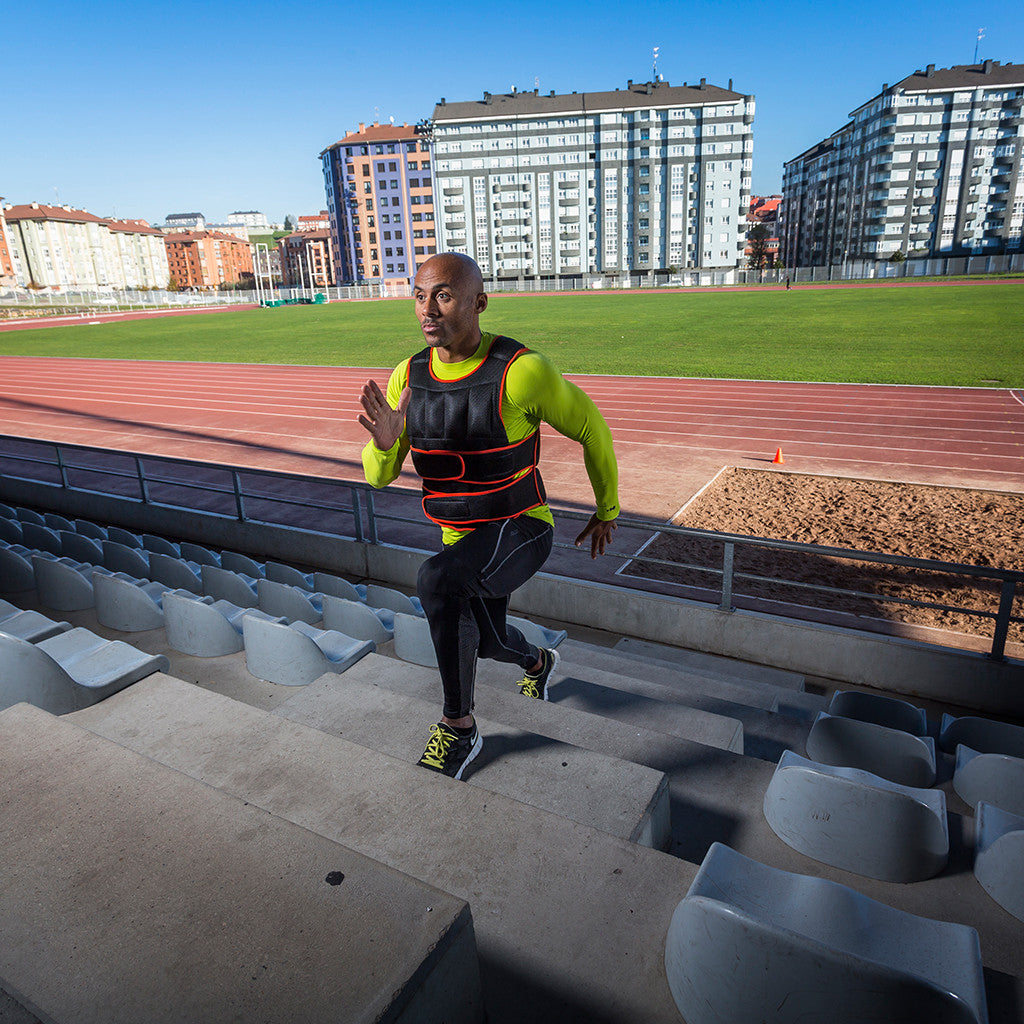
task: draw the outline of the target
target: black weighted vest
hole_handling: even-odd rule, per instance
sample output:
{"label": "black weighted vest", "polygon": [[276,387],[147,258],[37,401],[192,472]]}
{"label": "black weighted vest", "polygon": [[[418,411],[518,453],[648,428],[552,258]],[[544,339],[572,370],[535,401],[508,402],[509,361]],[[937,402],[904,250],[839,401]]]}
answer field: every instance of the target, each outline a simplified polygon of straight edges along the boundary
{"label": "black weighted vest", "polygon": [[442,526],[465,530],[489,521],[511,518],[545,503],[545,494],[538,467],[540,437],[539,429],[518,443],[510,443],[499,412],[505,377],[511,363],[527,349],[512,339],[496,336],[484,361],[469,375],[454,381],[438,380],[430,370],[430,347],[410,358],[408,383],[412,392],[406,422],[413,464],[423,481],[423,511],[428,518]]}

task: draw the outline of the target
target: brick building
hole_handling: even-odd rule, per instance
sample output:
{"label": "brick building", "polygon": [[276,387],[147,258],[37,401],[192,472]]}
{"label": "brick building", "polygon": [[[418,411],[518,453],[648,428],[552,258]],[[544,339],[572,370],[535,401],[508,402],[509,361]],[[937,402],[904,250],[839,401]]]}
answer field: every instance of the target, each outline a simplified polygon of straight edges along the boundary
{"label": "brick building", "polygon": [[761,224],[769,230],[769,235],[765,240],[764,252],[766,258],[765,267],[772,267],[778,264],[779,250],[778,223],[780,207],[783,198],[780,194],[770,196],[751,196],[747,217],[748,239],[744,255],[749,259],[752,253],[749,237],[750,229]]}
{"label": "brick building", "polygon": [[170,276],[180,289],[214,289],[223,285],[244,284],[252,285],[254,276],[252,255],[250,245],[231,235],[209,231],[188,231],[165,235],[163,240],[166,247]]}
{"label": "brick building", "polygon": [[2,197],[0,197],[0,286],[11,286],[17,283],[14,268],[10,242],[8,238],[7,227],[4,211],[4,205]]}
{"label": "brick building", "polygon": [[293,233],[278,241],[282,279],[285,286],[299,288],[310,284],[315,290],[337,285],[334,243],[329,228],[318,230],[304,230]]}

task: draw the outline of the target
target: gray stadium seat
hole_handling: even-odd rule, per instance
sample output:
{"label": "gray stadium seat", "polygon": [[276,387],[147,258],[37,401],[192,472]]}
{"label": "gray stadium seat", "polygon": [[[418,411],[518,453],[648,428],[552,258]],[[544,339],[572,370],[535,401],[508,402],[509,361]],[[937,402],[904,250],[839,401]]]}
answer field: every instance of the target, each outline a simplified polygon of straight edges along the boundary
{"label": "gray stadium seat", "polygon": [[399,613],[420,616],[424,615],[421,603],[417,597],[410,597],[397,590],[374,584],[366,584],[365,601],[369,606],[386,608]]}
{"label": "gray stadium seat", "polygon": [[354,585],[342,577],[324,572],[314,572],[313,577],[313,588],[317,593],[327,594],[351,600],[365,601],[366,591],[365,585]]}
{"label": "gray stadium seat", "polygon": [[108,571],[103,568],[65,558],[53,559],[34,554],[32,558],[37,595],[40,602],[49,608],[61,611],[72,611],[93,608],[95,603],[93,580],[94,573],[104,573]]}
{"label": "gray stadium seat", "polygon": [[63,555],[77,561],[93,564],[103,564],[103,553],[101,542],[93,538],[80,534],[76,531],[70,531],[64,530],[60,534]]}
{"label": "gray stadium seat", "polygon": [[307,574],[289,565],[268,560],[265,564],[265,573],[266,579],[311,591],[316,590],[312,573]]}
{"label": "gray stadium seat", "polygon": [[131,548],[142,549],[142,542],[140,537],[133,532],[117,526],[107,526],[107,539]]}
{"label": "gray stadium seat", "polygon": [[249,616],[243,616],[246,663],[249,671],[258,678],[282,685],[307,685],[327,672],[341,673],[365,655],[375,650],[374,642],[357,640],[337,632],[321,630],[302,622],[289,625]]}
{"label": "gray stadium seat", "polygon": [[266,574],[264,565],[243,554],[225,549],[221,554],[221,566],[226,569],[252,577],[253,579],[264,578]]}
{"label": "gray stadium seat", "polygon": [[151,553],[159,553],[170,557],[181,558],[180,546],[162,537],[150,534],[143,534],[141,539],[143,548]]}
{"label": "gray stadium seat", "polygon": [[179,589],[188,591],[198,596],[203,594],[203,587],[198,565],[189,562],[182,558],[167,555],[157,552],[151,552],[149,558],[149,578],[168,585],[171,589]]}
{"label": "gray stadium seat", "polygon": [[908,882],[931,878],[945,867],[950,849],[945,794],[940,790],[905,787],[860,770],[818,764],[787,750],[780,760],[762,802],[765,818],[774,832],[791,847],[816,860],[855,873],[887,881]]}
{"label": "gray stadium seat", "polygon": [[21,544],[23,541],[23,531],[21,523],[15,519],[4,517],[0,517],[0,541],[12,544]]}
{"label": "gray stadium seat", "polygon": [[0,709],[24,701],[57,715],[62,715],[94,704],[146,676],[169,668],[168,659],[161,655],[147,655],[120,641],[108,641],[85,629],[75,628],[34,644],[0,633]]}
{"label": "gray stadium seat", "polygon": [[51,529],[57,532],[64,531],[74,531],[74,524],[67,518],[59,514],[50,512],[44,513],[45,524]]}
{"label": "gray stadium seat", "polygon": [[201,565],[205,564],[219,567],[221,563],[220,558],[218,554],[203,546],[190,542],[182,541],[180,545],[181,557],[187,560]]}
{"label": "gray stadium seat", "polygon": [[927,732],[927,718],[924,710],[908,702],[878,694],[873,694],[857,691],[837,691],[833,696],[828,709],[829,715],[840,716],[902,730],[916,736],[925,736]]}
{"label": "gray stadium seat", "polygon": [[973,808],[981,801],[1013,814],[1024,815],[1024,759],[1004,754],[979,752],[961,743],[957,748],[953,784],[955,792]]}
{"label": "gray stadium seat", "polygon": [[162,599],[168,645],[173,649],[196,657],[217,657],[242,651],[244,647],[242,618],[247,615],[266,617],[266,613],[254,608],[243,608],[222,600],[216,601],[210,596],[199,598],[180,591],[166,593]]}
{"label": "gray stadium seat", "polygon": [[1001,753],[1024,759],[1024,727],[1003,722],[977,717],[967,716],[956,718],[947,714],[942,717],[939,743],[942,750],[952,754],[960,743],[983,753]]}
{"label": "gray stadium seat", "polygon": [[107,539],[107,529],[90,521],[77,518],[74,522],[74,529],[79,534],[100,541]]}
{"label": "gray stadium seat", "polygon": [[119,573],[106,575],[94,574],[93,579],[96,615],[99,622],[109,628],[125,632],[137,632],[160,628],[165,623],[162,607],[163,597],[169,588],[164,583],[134,578]]}
{"label": "gray stadium seat", "polygon": [[45,526],[45,517],[40,513],[34,510],[19,506],[15,510],[18,518],[22,524],[29,523],[42,526]]}
{"label": "gray stadium seat", "polygon": [[509,616],[506,621],[520,630],[529,643],[539,648],[553,649],[566,639],[568,634],[566,630],[553,630],[523,618]]}
{"label": "gray stadium seat", "polygon": [[311,625],[321,622],[323,618],[323,595],[307,591],[298,587],[265,579],[256,580],[259,608],[273,617],[283,617],[290,623],[300,621]]}
{"label": "gray stadium seat", "polygon": [[437,664],[436,655],[426,619],[419,616],[403,613],[394,613],[394,652],[399,659],[422,666],[436,668]]}
{"label": "gray stadium seat", "polygon": [[27,547],[37,550],[51,553],[59,557],[64,554],[60,536],[56,531],[47,526],[25,521],[22,525],[22,543]]}
{"label": "gray stadium seat", "polygon": [[981,801],[977,806],[975,816],[975,854],[974,873],[980,884],[998,904],[1020,921],[1024,921],[1024,816],[1015,815]]}
{"label": "gray stadium seat", "polygon": [[0,518],[17,519],[17,513],[14,508],[6,504],[0,503]]}
{"label": "gray stadium seat", "polygon": [[256,607],[258,602],[255,582],[240,574],[215,566],[204,564],[200,567],[204,594],[219,600],[224,600],[241,607]]}
{"label": "gray stadium seat", "polygon": [[823,712],[819,714],[811,728],[806,741],[806,750],[809,758],[818,763],[864,770],[904,786],[927,787],[934,785],[936,773],[935,741],[930,737],[921,737],[896,729],[860,720],[831,715]]}
{"label": "gray stadium seat", "polygon": [[70,629],[70,623],[63,621],[57,622],[33,610],[23,610],[0,598],[0,632],[33,643],[43,640]]}
{"label": "gray stadium seat", "polygon": [[871,899],[850,888],[828,880],[778,870],[756,862],[719,843],[713,843],[687,893],[673,913],[666,942],[665,965],[669,986],[679,1011],[688,1024],[739,1024],[743,1022],[859,1024],[869,1020],[897,1024],[943,1021],[947,1024],[986,1024],[988,1016],[979,937],[974,928],[915,916]]}
{"label": "gray stadium seat", "polygon": [[36,581],[28,550],[20,545],[14,546],[0,545],[0,593],[18,593],[35,589]]}
{"label": "gray stadium seat", "polygon": [[112,572],[121,572],[137,578],[148,578],[149,572],[149,553],[139,548],[134,548],[121,542],[110,539],[102,542],[104,556],[103,565]]}
{"label": "gray stadium seat", "polygon": [[387,609],[372,609],[361,602],[322,594],[323,608],[323,628],[330,630],[340,632],[357,639],[371,640],[378,644],[383,644],[393,639],[395,614]]}

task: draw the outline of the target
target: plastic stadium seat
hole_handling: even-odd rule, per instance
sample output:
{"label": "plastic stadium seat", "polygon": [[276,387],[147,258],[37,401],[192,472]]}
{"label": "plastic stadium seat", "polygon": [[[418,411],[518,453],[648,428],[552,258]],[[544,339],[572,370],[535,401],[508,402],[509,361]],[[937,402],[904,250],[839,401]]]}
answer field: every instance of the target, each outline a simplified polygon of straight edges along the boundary
{"label": "plastic stadium seat", "polygon": [[244,647],[242,620],[244,616],[269,617],[259,609],[239,607],[223,600],[214,601],[212,597],[196,597],[179,591],[165,593],[163,600],[166,633],[169,646],[174,650],[197,657],[217,657],[242,651]]}
{"label": "plastic stadium seat", "polygon": [[875,901],[847,887],[828,880],[778,870],[752,860],[717,842],[710,848],[688,892],[673,913],[666,942],[665,965],[670,990],[686,1024],[739,1024],[743,1022],[858,1024],[869,1021],[903,1024],[941,1021],[945,1024],[984,1024],[988,1019],[980,945],[977,932],[971,927],[915,916]]}
{"label": "plastic stadium seat", "polygon": [[59,514],[51,512],[44,513],[45,524],[51,529],[57,532],[64,531],[74,531],[74,524],[67,518]]}
{"label": "plastic stadium seat", "polygon": [[371,606],[387,608],[398,613],[423,616],[422,605],[417,597],[410,597],[394,589],[367,583],[365,597],[366,603]]}
{"label": "plastic stadium seat", "polygon": [[1015,815],[1024,815],[1024,759],[1005,754],[981,753],[961,743],[957,748],[953,787],[957,794],[973,808],[981,801]]}
{"label": "plastic stadium seat", "polygon": [[79,534],[100,541],[107,539],[107,529],[87,520],[79,519],[74,520],[74,529]]}
{"label": "plastic stadium seat", "polygon": [[393,639],[395,614],[387,609],[372,609],[361,602],[322,594],[323,608],[323,628],[330,630],[340,632],[357,639],[371,640],[378,644],[383,644]]}
{"label": "plastic stadium seat", "polygon": [[507,620],[508,624],[513,625],[521,631],[528,642],[537,647],[553,649],[566,639],[568,634],[566,630],[553,630],[526,619],[509,616]]}
{"label": "plastic stadium seat", "polygon": [[14,545],[0,544],[0,593],[17,593],[31,590],[36,587],[36,581],[29,552],[23,545]]}
{"label": "plastic stadium seat", "polygon": [[110,540],[131,548],[142,549],[142,542],[139,535],[125,529],[115,526],[107,526],[107,538]]}
{"label": "plastic stadium seat", "polygon": [[994,720],[968,716],[956,718],[947,714],[942,717],[939,743],[942,750],[951,753],[955,751],[957,745],[963,744],[983,753],[1001,753],[1024,759],[1024,727]]}
{"label": "plastic stadium seat", "polygon": [[246,660],[248,671],[259,678],[281,685],[307,685],[327,672],[341,673],[365,655],[375,650],[374,642],[357,640],[337,632],[320,630],[303,622],[287,625],[246,615],[242,617]]}
{"label": "plastic stadium seat", "polygon": [[820,713],[811,728],[806,741],[806,750],[809,758],[817,763],[865,770],[900,785],[914,787],[928,787],[934,785],[936,774],[935,741],[930,737],[919,737],[900,730],[860,720]]}
{"label": "plastic stadium seat", "polygon": [[314,572],[313,577],[314,590],[319,593],[331,595],[351,600],[365,601],[366,593],[366,585],[354,585],[342,577],[322,572]]}
{"label": "plastic stadium seat", "polygon": [[104,568],[74,561],[68,558],[50,559],[35,554],[32,558],[37,595],[40,602],[49,608],[61,611],[72,611],[93,608],[95,604],[93,575],[108,573]]}
{"label": "plastic stadium seat", "polygon": [[0,503],[0,518],[17,519],[17,513],[14,508],[6,504]]}
{"label": "plastic stadium seat", "polygon": [[219,555],[205,547],[191,542],[182,541],[180,545],[181,557],[189,561],[194,562],[200,565],[204,564],[219,567],[221,563]]}
{"label": "plastic stadium seat", "polygon": [[18,518],[22,524],[29,523],[42,526],[45,526],[45,517],[34,510],[18,506],[15,510]]}
{"label": "plastic stadium seat", "polygon": [[836,691],[827,710],[830,715],[854,719],[904,731],[916,736],[925,736],[927,732],[927,718],[924,710],[908,702],[886,696],[855,691]]}
{"label": "plastic stadium seat", "polygon": [[403,613],[394,613],[394,653],[400,660],[427,667],[437,668],[436,655],[426,619],[419,616]]}
{"label": "plastic stadium seat", "polygon": [[950,851],[945,796],[941,790],[904,787],[862,770],[822,765],[787,750],[780,760],[762,802],[765,818],[774,832],[792,848],[816,860],[858,874],[887,881],[908,882],[931,878],[945,867]]}
{"label": "plastic stadium seat", "polygon": [[255,582],[242,575],[220,567],[203,564],[201,568],[201,578],[203,586],[203,593],[218,600],[225,600],[241,607],[256,607],[258,603]]}
{"label": "plastic stadium seat", "polygon": [[58,556],[64,555],[60,536],[56,531],[47,526],[25,521],[22,525],[22,543],[27,547],[40,551],[48,552]]}
{"label": "plastic stadium seat", "polygon": [[97,573],[93,577],[96,616],[99,622],[109,628],[125,632],[137,632],[160,628],[164,625],[164,616],[162,608],[163,597],[169,588],[163,583],[137,579],[121,574],[102,575]]}
{"label": "plastic stadium seat", "polygon": [[57,622],[33,610],[23,610],[0,598],[0,633],[34,643],[71,629],[70,623],[63,621]]}
{"label": "plastic stadium seat", "polygon": [[0,517],[0,541],[12,544],[21,544],[23,540],[23,530],[22,525],[18,520],[5,517]]}
{"label": "plastic stadium seat", "polygon": [[101,542],[104,554],[103,565],[112,572],[121,572],[137,578],[148,578],[149,572],[149,553],[144,551],[140,548],[134,548],[112,539]]}
{"label": "plastic stadium seat", "polygon": [[321,622],[323,618],[323,595],[307,591],[305,589],[265,579],[257,579],[258,608],[272,616],[285,618],[289,623],[300,621],[311,625]]}
{"label": "plastic stadium seat", "polygon": [[151,553],[158,553],[176,558],[181,557],[180,546],[162,537],[149,534],[143,534],[141,539],[143,548]]}
{"label": "plastic stadium seat", "polygon": [[981,801],[976,808],[975,821],[975,854],[974,873],[980,884],[998,904],[1020,921],[1024,921],[1024,817],[1016,815]]}
{"label": "plastic stadium seat", "polygon": [[100,540],[82,535],[75,531],[65,531],[60,532],[63,555],[81,562],[86,562],[92,564],[103,564],[103,551]]}
{"label": "plastic stadium seat", "polygon": [[304,573],[289,565],[268,560],[265,564],[265,573],[266,579],[311,591],[315,590],[313,574]]}
{"label": "plastic stadium seat", "polygon": [[221,564],[222,568],[249,576],[254,579],[264,578],[266,574],[264,565],[245,555],[237,552],[225,550],[221,552]]}
{"label": "plastic stadium seat", "polygon": [[169,668],[168,659],[161,655],[147,655],[120,641],[107,641],[86,629],[76,628],[34,644],[0,634],[0,709],[24,701],[57,715],[65,714],[94,704],[146,676]]}
{"label": "plastic stadium seat", "polygon": [[203,594],[203,587],[198,565],[189,562],[182,558],[170,556],[157,552],[151,552],[149,558],[149,578],[168,585],[169,589],[179,589],[188,591],[198,596]]}

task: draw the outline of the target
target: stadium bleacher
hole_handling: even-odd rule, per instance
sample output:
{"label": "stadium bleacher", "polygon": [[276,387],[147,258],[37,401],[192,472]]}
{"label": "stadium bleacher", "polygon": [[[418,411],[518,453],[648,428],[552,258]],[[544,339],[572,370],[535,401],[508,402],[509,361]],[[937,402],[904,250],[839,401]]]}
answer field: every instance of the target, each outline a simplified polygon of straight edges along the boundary
{"label": "stadium bleacher", "polygon": [[[893,699],[791,671],[547,621],[527,624],[561,653],[548,704],[516,694],[513,668],[480,663],[476,702],[485,747],[463,783],[415,767],[440,695],[415,604],[390,581],[344,577],[319,567],[59,517],[10,504],[0,514],[15,525],[0,537],[0,770],[5,798],[0,847],[0,1021],[105,1019],[146,1021],[247,1019],[358,1020],[676,1022],[706,1020],[917,1020],[923,1006],[949,1020],[1019,1022],[1024,1004],[1020,864],[1024,827],[1017,798],[1024,765],[1016,723],[965,715],[960,707]],[[139,663],[123,677],[92,686],[74,668],[128,648]],[[374,638],[327,627],[368,617],[381,626]],[[52,663],[73,682],[57,685],[32,664]],[[180,561],[190,575],[172,575],[167,560]]]}

